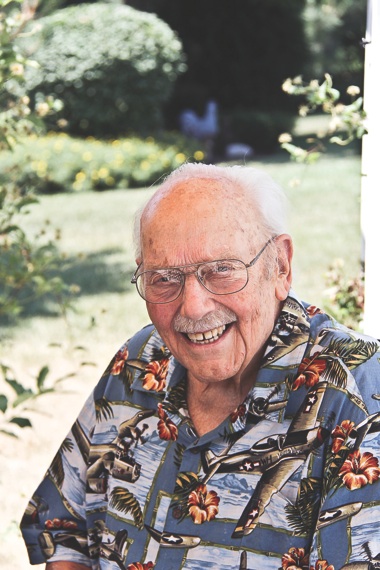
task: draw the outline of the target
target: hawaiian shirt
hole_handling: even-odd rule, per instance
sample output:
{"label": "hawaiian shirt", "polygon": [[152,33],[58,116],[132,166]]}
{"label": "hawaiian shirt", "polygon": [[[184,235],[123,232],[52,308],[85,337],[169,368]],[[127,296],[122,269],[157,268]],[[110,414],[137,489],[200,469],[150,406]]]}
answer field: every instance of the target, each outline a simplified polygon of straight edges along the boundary
{"label": "hawaiian shirt", "polygon": [[380,568],[380,349],[377,341],[343,327],[314,306],[301,303],[291,291],[269,339],[255,385],[240,406],[215,429],[199,438],[195,432],[186,405],[186,371],[171,355],[153,326],[145,327],[117,352],[82,410],[26,509],[21,526],[32,564],[58,560],[76,561],[94,569],[161,570],[237,569],[262,570],[296,569],[328,570]]}

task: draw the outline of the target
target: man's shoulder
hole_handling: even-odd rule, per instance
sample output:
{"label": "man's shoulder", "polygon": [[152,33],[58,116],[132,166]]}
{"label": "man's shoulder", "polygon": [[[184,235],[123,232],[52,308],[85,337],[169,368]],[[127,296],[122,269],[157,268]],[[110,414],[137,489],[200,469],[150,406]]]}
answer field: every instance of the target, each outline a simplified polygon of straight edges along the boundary
{"label": "man's shoulder", "polygon": [[157,339],[157,342],[162,344],[162,341],[159,336],[153,324],[148,324],[134,334],[126,341],[125,346],[127,346],[129,354],[137,354],[141,352],[152,338]]}
{"label": "man's shoulder", "polygon": [[363,333],[359,330],[354,330],[339,322],[330,315],[319,309],[312,308],[309,306],[305,305],[310,319],[310,330],[312,338],[323,344],[327,344],[336,343],[339,339],[342,344],[356,342],[362,344],[370,344],[374,346],[380,347],[380,340]]}
{"label": "man's shoulder", "polygon": [[357,389],[361,392],[371,390],[377,393],[380,389],[380,343],[378,339],[353,330],[338,322],[327,314],[321,313],[311,318],[311,337],[313,345],[312,352],[315,358],[319,359],[325,365],[325,375],[341,380],[340,385],[349,387],[350,379],[356,384]]}

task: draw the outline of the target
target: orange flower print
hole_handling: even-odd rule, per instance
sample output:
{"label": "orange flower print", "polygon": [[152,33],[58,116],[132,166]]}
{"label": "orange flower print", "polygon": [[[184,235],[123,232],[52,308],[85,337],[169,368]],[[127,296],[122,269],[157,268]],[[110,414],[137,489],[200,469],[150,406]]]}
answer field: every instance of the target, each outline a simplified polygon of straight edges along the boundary
{"label": "orange flower print", "polygon": [[361,454],[360,450],[356,450],[350,453],[340,469],[339,474],[347,488],[351,490],[359,489],[378,480],[380,475],[380,471],[378,459],[369,452],[365,452]]}
{"label": "orange flower print", "polygon": [[189,511],[194,523],[197,524],[201,524],[206,521],[210,521],[214,519],[218,513],[219,509],[218,507],[220,500],[215,491],[207,491],[206,485],[200,483],[195,490],[191,492],[188,499]]}
{"label": "orange flower print", "polygon": [[146,367],[145,372],[143,379],[143,387],[147,390],[163,391],[166,383],[166,377],[168,372],[169,362],[169,358],[164,358],[164,359],[153,361],[149,363]]}
{"label": "orange flower print", "polygon": [[282,556],[282,564],[281,568],[284,570],[307,570],[309,567],[309,555],[305,553],[305,549],[301,548],[291,547],[288,552]]}
{"label": "orange flower print", "polygon": [[318,383],[321,373],[325,370],[326,366],[326,360],[318,357],[320,354],[320,352],[316,352],[312,358],[304,358],[300,365],[299,369],[299,373],[293,384],[292,390],[294,391],[304,385],[308,388],[312,387]]}
{"label": "orange flower print", "polygon": [[355,427],[354,422],[348,420],[344,420],[341,424],[335,427],[331,434],[332,439],[333,439],[331,448],[334,454],[338,453],[345,442],[347,438]]}
{"label": "orange flower print", "polygon": [[152,562],[144,563],[136,562],[128,565],[127,570],[150,570],[154,567],[154,563]]}
{"label": "orange flower print", "polygon": [[326,560],[319,560],[319,558],[316,562],[315,568],[314,566],[310,566],[310,570],[334,570],[334,566],[329,564],[328,563]]}
{"label": "orange flower print", "polygon": [[309,317],[313,317],[318,314],[322,313],[321,309],[314,305],[310,305],[310,306],[306,308],[306,311],[309,316]]}
{"label": "orange flower print", "polygon": [[78,528],[78,524],[74,521],[68,520],[69,519],[64,519],[54,518],[53,520],[49,519],[45,521],[45,527],[48,529],[76,529]]}
{"label": "orange flower print", "polygon": [[122,371],[125,365],[125,363],[128,357],[128,351],[127,346],[125,346],[120,349],[116,355],[111,372],[111,374],[115,375],[119,375]]}
{"label": "orange flower print", "polygon": [[236,422],[238,418],[240,418],[244,416],[246,412],[246,408],[245,404],[240,404],[230,415],[230,419],[231,423],[235,423]]}
{"label": "orange flower print", "polygon": [[175,441],[178,436],[178,430],[176,425],[172,422],[163,408],[161,402],[158,405],[158,410],[159,420],[157,426],[159,437],[164,440],[171,440]]}

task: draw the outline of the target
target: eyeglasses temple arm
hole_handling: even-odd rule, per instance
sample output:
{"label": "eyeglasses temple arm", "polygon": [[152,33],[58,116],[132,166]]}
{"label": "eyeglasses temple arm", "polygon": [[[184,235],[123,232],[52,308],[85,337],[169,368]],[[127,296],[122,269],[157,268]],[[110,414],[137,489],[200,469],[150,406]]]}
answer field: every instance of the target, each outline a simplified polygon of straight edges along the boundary
{"label": "eyeglasses temple arm", "polygon": [[267,241],[261,249],[250,263],[246,265],[247,269],[249,267],[252,267],[257,261],[269,244],[273,241],[279,236],[275,235],[274,235]]}

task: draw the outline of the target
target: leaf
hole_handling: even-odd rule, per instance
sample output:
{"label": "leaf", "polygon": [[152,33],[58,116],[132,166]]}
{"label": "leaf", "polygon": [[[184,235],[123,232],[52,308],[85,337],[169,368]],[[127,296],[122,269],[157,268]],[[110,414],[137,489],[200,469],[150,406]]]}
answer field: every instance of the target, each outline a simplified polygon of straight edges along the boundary
{"label": "leaf", "polygon": [[3,428],[0,428],[0,433],[2,433],[8,436],[14,437],[17,438],[18,436],[14,433],[10,431]]}
{"label": "leaf", "polygon": [[112,407],[109,402],[105,397],[96,400],[95,403],[95,409],[97,423],[103,419],[106,420],[112,418],[113,418],[114,414],[113,413]]}
{"label": "leaf", "polygon": [[0,395],[0,411],[4,413],[7,409],[8,405],[8,399],[5,395],[1,394]]}
{"label": "leaf", "polygon": [[46,365],[40,369],[40,370],[36,379],[38,389],[40,391],[44,384],[46,378],[49,372],[49,367]]}
{"label": "leaf", "polygon": [[20,235],[24,236],[24,233],[19,226],[15,225],[10,225],[3,228],[2,229],[2,233],[4,234],[8,234],[12,232],[16,232],[22,234]]}
{"label": "leaf", "polygon": [[17,395],[19,395],[19,396],[25,393],[26,392],[30,392],[30,389],[26,389],[22,384],[15,380],[6,378],[6,382],[10,385]]}
{"label": "leaf", "polygon": [[186,388],[186,383],[185,378],[182,378],[176,385],[169,389],[167,396],[167,410],[175,412],[177,410],[183,409],[187,409]]}
{"label": "leaf", "polygon": [[13,407],[14,408],[18,406],[27,400],[35,397],[37,395],[30,389],[26,390],[24,390],[24,392],[14,400],[12,405]]}
{"label": "leaf", "polygon": [[128,513],[131,512],[135,523],[138,528],[143,529],[143,516],[141,508],[139,503],[133,494],[128,491],[122,487],[115,487],[112,492],[110,498],[110,506],[124,513]]}
{"label": "leaf", "polygon": [[18,417],[14,417],[9,420],[9,423],[13,423],[17,425],[22,428],[28,427],[32,427],[32,425],[29,419],[28,418]]}
{"label": "leaf", "polygon": [[340,339],[332,342],[329,347],[329,354],[332,353],[342,359],[345,365],[350,369],[355,368],[370,359],[378,351],[378,344],[373,341],[367,341],[363,339],[350,340]]}
{"label": "leaf", "polygon": [[182,472],[178,474],[176,481],[174,493],[178,496],[182,496],[187,495],[199,484],[199,480],[198,475],[192,472]]}
{"label": "leaf", "polygon": [[61,488],[64,480],[65,473],[64,471],[61,451],[62,450],[58,451],[53,460],[50,466],[49,471],[51,475],[51,476],[59,488]]}
{"label": "leaf", "polygon": [[184,450],[185,450],[186,446],[178,443],[176,446],[174,454],[174,459],[173,461],[175,465],[179,468],[182,462]]}
{"label": "leaf", "polygon": [[315,525],[316,519],[317,521],[321,497],[321,488],[322,480],[318,478],[305,478],[301,480],[298,492],[296,503],[287,505],[285,508],[289,525],[294,531],[296,535],[308,534]]}
{"label": "leaf", "polygon": [[[325,357],[326,363],[326,367],[323,373],[323,379],[334,384],[339,387],[345,387],[347,380],[347,371],[338,358],[330,357],[328,353]],[[320,354],[321,359],[324,355]]]}

